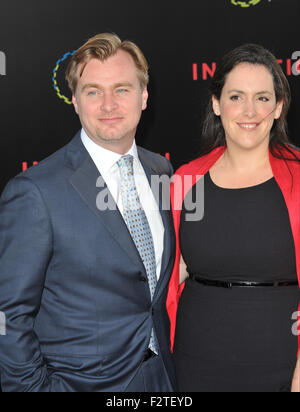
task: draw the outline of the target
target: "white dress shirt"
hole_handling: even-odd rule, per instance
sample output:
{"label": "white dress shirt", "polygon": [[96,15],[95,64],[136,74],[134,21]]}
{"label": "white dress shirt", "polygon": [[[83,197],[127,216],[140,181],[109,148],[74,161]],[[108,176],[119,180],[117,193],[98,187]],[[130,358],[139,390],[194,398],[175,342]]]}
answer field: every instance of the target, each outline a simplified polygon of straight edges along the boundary
{"label": "white dress shirt", "polygon": [[[135,140],[133,146],[126,155],[132,155],[134,159],[134,174],[137,190],[141,204],[144,210],[149,223],[152,234],[154,245],[156,259],[157,277],[159,279],[161,271],[162,259],[164,244],[164,227],[161,215],[158,206],[146,175],[139,158]],[[97,144],[87,136],[86,132],[82,128],[81,139],[83,144],[90,155],[106,184],[123,217],[123,206],[122,197],[120,191],[120,171],[117,162],[121,159],[122,155],[116,153],[105,149]]]}

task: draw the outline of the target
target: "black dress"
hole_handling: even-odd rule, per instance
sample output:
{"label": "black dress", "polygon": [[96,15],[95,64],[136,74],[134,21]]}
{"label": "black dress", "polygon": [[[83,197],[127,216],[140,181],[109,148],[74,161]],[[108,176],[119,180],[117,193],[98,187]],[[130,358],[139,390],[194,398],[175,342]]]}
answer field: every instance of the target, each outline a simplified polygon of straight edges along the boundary
{"label": "black dress", "polygon": [[[239,287],[230,289],[202,285],[188,278],[179,304],[174,352],[180,391],[185,392],[271,392],[290,391],[293,376],[297,360],[298,338],[295,332],[295,314],[298,310],[300,295],[298,286],[277,287]],[[203,220],[196,222],[190,222],[185,219],[186,209],[182,211],[180,231],[181,250],[190,274],[197,274],[204,278],[228,281],[254,281],[259,282],[281,280],[297,281],[295,247],[287,208],[282,193],[274,178],[262,184],[253,187],[240,189],[224,189],[215,185],[208,173],[205,177],[205,212]],[[188,196],[195,196],[197,186],[194,186]]]}

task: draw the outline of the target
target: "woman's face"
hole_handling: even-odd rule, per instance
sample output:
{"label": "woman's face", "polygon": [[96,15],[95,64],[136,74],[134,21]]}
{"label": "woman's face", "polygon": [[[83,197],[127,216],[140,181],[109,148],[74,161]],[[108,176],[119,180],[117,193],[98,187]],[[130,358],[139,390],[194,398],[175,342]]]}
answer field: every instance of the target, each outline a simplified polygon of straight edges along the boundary
{"label": "woman's face", "polygon": [[240,148],[249,150],[265,144],[269,147],[270,137],[270,133],[275,120],[281,116],[283,102],[276,102],[276,97],[273,79],[272,75],[266,67],[262,65],[254,65],[246,63],[242,63],[237,66],[229,73],[221,95],[220,101],[215,97],[213,97],[213,106],[215,114],[221,117],[223,125],[226,135],[227,145],[234,145]]}

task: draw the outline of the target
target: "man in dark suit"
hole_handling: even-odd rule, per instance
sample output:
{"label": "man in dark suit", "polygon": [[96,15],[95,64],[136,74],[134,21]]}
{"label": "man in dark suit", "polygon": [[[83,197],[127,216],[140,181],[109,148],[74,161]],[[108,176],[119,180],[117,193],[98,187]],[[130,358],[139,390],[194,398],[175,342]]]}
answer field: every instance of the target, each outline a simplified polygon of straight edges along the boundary
{"label": "man in dark suit", "polygon": [[151,177],[172,176],[172,167],[166,159],[136,146],[135,135],[142,111],[146,109],[147,103],[148,66],[143,54],[135,44],[121,41],[116,35],[102,34],[89,40],[73,57],[67,71],[67,79],[73,94],[74,107],[80,118],[83,128],[69,144],[36,166],[21,174],[7,184],[0,201],[0,308],[6,323],[5,335],[0,337],[0,368],[3,391],[60,392],[98,392],[103,391],[160,392],[177,390],[169,339],[169,322],[165,306],[168,282],[173,267],[175,243],[171,212],[162,207],[163,198],[154,194],[150,187]]}

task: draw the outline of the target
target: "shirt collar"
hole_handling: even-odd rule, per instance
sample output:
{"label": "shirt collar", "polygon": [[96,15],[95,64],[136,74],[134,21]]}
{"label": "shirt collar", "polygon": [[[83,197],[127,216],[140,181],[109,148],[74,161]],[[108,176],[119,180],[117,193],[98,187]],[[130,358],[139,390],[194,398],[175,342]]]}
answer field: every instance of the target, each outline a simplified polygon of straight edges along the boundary
{"label": "shirt collar", "polygon": [[[88,136],[84,129],[82,129],[81,134],[81,138],[84,145],[96,164],[101,164],[102,170],[108,171],[121,159],[122,155],[106,149],[97,144],[91,139]],[[124,155],[133,155],[134,159],[139,160],[138,152],[135,139],[133,144],[129,151]]]}

